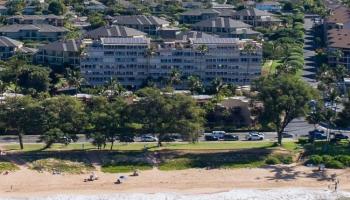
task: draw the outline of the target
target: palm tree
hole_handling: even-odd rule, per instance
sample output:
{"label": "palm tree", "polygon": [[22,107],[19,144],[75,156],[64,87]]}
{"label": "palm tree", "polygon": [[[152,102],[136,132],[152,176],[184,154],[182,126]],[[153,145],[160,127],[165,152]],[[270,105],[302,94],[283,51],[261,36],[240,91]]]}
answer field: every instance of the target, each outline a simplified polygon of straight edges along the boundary
{"label": "palm tree", "polygon": [[110,79],[105,85],[105,93],[107,89],[107,95],[109,95],[109,97],[113,98],[117,96],[120,96],[125,90],[125,88],[114,78],[110,78]]}
{"label": "palm tree", "polygon": [[221,78],[215,78],[211,83],[212,91],[216,93],[214,94],[219,94],[221,91],[226,85],[224,83]]}
{"label": "palm tree", "polygon": [[173,69],[170,74],[168,82],[169,86],[172,87],[175,85],[177,85],[181,83],[181,74],[177,69]]}
{"label": "palm tree", "polygon": [[[256,53],[257,48],[256,45],[251,42],[246,42],[244,45],[242,52],[246,55],[248,56],[253,54]],[[243,83],[244,86],[246,83],[246,81],[248,77],[250,66],[250,58],[247,57],[247,64],[245,76]]]}
{"label": "palm tree", "polygon": [[195,94],[203,92],[203,86],[202,82],[198,76],[194,76],[192,75],[187,78],[188,80],[188,87],[193,95],[194,94]]}
{"label": "palm tree", "polygon": [[155,54],[156,56],[156,48],[154,46],[150,46],[145,52],[145,56],[147,59],[148,64],[147,67],[147,73],[149,74],[150,67],[151,63],[151,59]]}
{"label": "palm tree", "polygon": [[66,79],[68,83],[69,86],[73,86],[76,88],[77,94],[79,91],[81,86],[84,81],[83,77],[81,75],[80,71],[78,70],[67,69],[66,72]]}
{"label": "palm tree", "polygon": [[198,69],[198,73],[199,71],[198,76],[199,74],[202,78],[202,74],[201,74],[204,70],[202,69],[203,65],[202,67],[203,63],[205,54],[209,51],[209,49],[207,45],[199,45],[197,48],[197,50],[200,54],[201,58],[200,61],[200,65]]}

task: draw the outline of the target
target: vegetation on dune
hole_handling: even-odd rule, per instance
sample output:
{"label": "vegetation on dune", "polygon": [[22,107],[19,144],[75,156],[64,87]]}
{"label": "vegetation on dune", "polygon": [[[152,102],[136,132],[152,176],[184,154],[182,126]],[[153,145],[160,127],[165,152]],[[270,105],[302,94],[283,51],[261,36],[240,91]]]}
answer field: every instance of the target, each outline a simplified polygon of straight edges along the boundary
{"label": "vegetation on dune", "polygon": [[135,170],[149,170],[153,168],[154,167],[150,164],[145,162],[111,162],[109,163],[103,164],[101,168],[101,171],[107,173],[120,173],[131,172]]}
{"label": "vegetation on dune", "polygon": [[39,171],[56,172],[72,174],[77,174],[86,173],[94,170],[94,167],[85,163],[79,162],[74,162],[69,160],[65,160],[50,158],[46,158],[48,159],[42,159],[36,160],[30,163],[29,164],[31,169]]}
{"label": "vegetation on dune", "polygon": [[20,168],[16,165],[10,162],[4,161],[0,161],[0,173],[7,171],[15,171],[19,169]]}
{"label": "vegetation on dune", "polygon": [[305,150],[305,154],[307,155],[306,164],[311,164],[315,165],[324,164],[326,167],[331,168],[337,168],[335,169],[341,168],[350,167],[350,151],[348,142],[341,141],[334,144],[329,144],[328,145],[326,141],[318,141],[312,144],[305,144],[304,148]]}

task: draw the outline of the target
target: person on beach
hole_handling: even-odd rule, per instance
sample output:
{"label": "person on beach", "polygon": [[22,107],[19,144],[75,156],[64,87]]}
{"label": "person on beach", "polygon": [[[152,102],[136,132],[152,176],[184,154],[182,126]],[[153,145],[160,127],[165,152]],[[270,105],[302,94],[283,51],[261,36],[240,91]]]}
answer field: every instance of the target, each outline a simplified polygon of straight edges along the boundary
{"label": "person on beach", "polygon": [[114,183],[117,184],[121,184],[122,183],[119,178],[118,178],[116,182]]}
{"label": "person on beach", "polygon": [[337,191],[339,184],[339,179],[336,179],[334,185],[334,192],[338,192]]}
{"label": "person on beach", "polygon": [[139,174],[137,170],[134,170],[133,174],[131,175],[134,176],[139,176]]}

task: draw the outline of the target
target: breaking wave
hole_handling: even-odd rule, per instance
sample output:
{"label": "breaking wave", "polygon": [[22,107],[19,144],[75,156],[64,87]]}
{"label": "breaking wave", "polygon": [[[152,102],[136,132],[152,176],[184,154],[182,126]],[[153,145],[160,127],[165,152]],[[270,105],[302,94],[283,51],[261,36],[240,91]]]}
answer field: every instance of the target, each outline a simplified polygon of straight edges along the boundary
{"label": "breaking wave", "polygon": [[0,200],[350,200],[350,192],[334,192],[326,190],[293,189],[285,189],[263,190],[257,190],[243,189],[241,190],[234,190],[227,192],[217,193],[211,194],[189,195],[170,193],[144,194],[137,193],[133,194],[119,193],[114,194],[90,196],[82,195],[57,195],[46,197],[36,197],[4,199],[0,198]]}

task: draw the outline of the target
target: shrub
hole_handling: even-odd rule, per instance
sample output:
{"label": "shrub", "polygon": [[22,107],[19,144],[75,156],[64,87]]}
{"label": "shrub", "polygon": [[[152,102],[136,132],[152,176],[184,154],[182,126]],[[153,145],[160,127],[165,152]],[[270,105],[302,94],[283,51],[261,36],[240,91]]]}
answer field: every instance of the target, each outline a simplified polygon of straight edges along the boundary
{"label": "shrub", "polygon": [[298,144],[303,145],[307,144],[309,141],[309,139],[307,138],[299,138],[298,140]]}
{"label": "shrub", "polygon": [[118,163],[114,162],[112,163],[105,164],[101,167],[101,171],[105,173],[124,173],[131,172],[135,170],[149,170],[153,168],[153,167],[151,164],[143,162],[120,162]]}
{"label": "shrub", "polygon": [[340,161],[334,160],[330,160],[332,161],[326,162],[326,167],[336,169],[341,169],[345,167]]}
{"label": "shrub", "polygon": [[278,155],[277,157],[281,163],[285,164],[289,164],[293,163],[293,159],[291,155]]}
{"label": "shrub", "polygon": [[281,163],[279,159],[275,157],[271,156],[272,157],[267,158],[265,162],[265,163],[269,165],[273,165],[280,164]]}
{"label": "shrub", "polygon": [[322,157],[318,155],[314,155],[310,156],[310,157],[307,163],[317,165],[322,163],[323,161]]}
{"label": "shrub", "polygon": [[322,161],[325,163],[331,162],[333,159],[333,157],[329,155],[323,155],[322,157]]}
{"label": "shrub", "polygon": [[345,166],[350,167],[350,156],[346,155],[339,155],[335,157],[334,158],[334,159],[340,162]]}

